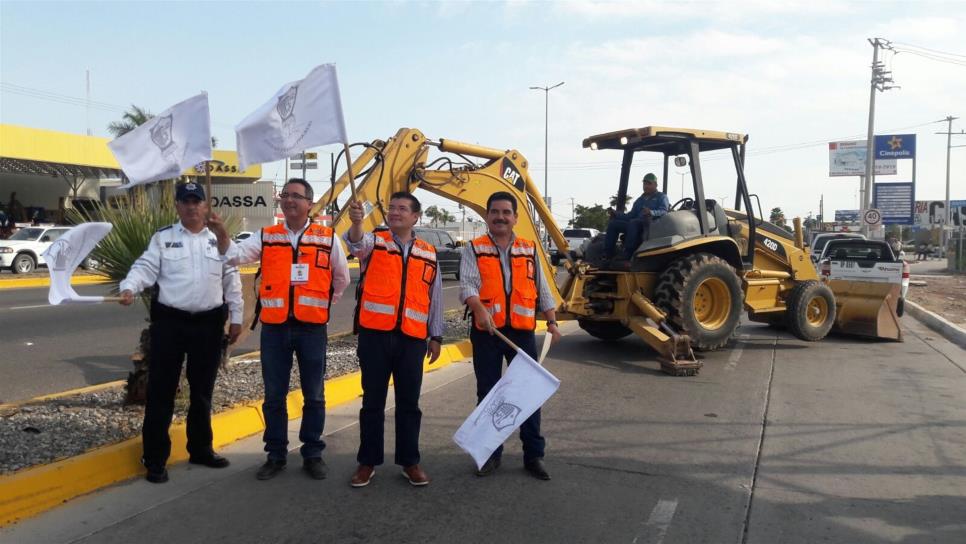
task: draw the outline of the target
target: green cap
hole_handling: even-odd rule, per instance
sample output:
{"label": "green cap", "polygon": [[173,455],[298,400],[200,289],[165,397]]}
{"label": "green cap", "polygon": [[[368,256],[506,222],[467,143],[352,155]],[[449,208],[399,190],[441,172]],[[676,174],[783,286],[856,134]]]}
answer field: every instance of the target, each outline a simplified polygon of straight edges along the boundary
{"label": "green cap", "polygon": [[657,183],[657,179],[656,175],[652,173],[649,173],[644,176],[643,181],[646,182]]}

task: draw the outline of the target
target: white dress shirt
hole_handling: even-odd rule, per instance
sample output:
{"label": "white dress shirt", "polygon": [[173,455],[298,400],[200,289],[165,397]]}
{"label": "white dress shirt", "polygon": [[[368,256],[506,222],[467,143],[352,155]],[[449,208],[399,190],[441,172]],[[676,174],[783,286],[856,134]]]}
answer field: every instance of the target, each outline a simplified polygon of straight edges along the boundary
{"label": "white dress shirt", "polygon": [[179,222],[156,232],[152,237],[148,248],[133,264],[127,276],[119,285],[121,291],[128,290],[136,294],[157,283],[160,288],[158,298],[160,303],[181,310],[194,313],[211,310],[227,302],[229,307],[231,324],[241,324],[243,317],[243,302],[240,276],[237,268],[225,262],[219,255],[216,236],[206,228],[197,233],[192,233]]}
{"label": "white dress shirt", "polygon": [[[471,242],[467,242],[462,249],[460,272],[460,300],[464,303],[469,297],[478,296],[482,285],[482,281],[478,263]],[[537,309],[543,313],[556,308],[556,301],[551,292],[549,286],[539,262],[536,265],[536,282],[538,289]],[[504,292],[509,292],[511,288],[511,259],[508,252],[516,239],[515,233],[511,233],[511,238],[509,243],[505,248],[493,242],[498,251],[503,273],[504,287]]]}
{"label": "white dress shirt", "polygon": [[[339,301],[345,289],[350,282],[350,278],[347,260],[343,248],[334,235],[330,260],[330,264],[332,272],[332,286],[333,290],[330,304],[334,304]],[[224,256],[227,262],[232,265],[246,264],[261,260],[262,244],[262,232],[258,231],[239,243],[231,242]],[[293,249],[297,248],[298,239],[310,224],[307,219],[305,225],[297,231],[292,231],[285,222],[284,226]]]}

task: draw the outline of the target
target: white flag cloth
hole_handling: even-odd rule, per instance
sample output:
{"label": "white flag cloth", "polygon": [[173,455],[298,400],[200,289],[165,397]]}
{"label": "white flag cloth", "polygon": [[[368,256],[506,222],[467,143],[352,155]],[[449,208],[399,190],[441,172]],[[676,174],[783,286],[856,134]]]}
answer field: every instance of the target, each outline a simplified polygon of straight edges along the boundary
{"label": "white flag cloth", "polygon": [[187,169],[212,158],[209,105],[207,94],[203,92],[168,109],[132,131],[108,143],[109,147],[129,180],[131,186],[159,180],[179,177]]}
{"label": "white flag cloth", "polygon": [[518,351],[507,371],[459,428],[453,438],[458,445],[473,457],[478,468],[482,467],[493,452],[529,417],[547,401],[559,388],[560,382],[557,378],[522,351]]}
{"label": "white flag cloth", "polygon": [[70,277],[76,269],[84,260],[101,239],[111,231],[112,227],[111,223],[97,222],[91,222],[78,225],[70,229],[52,243],[43,254],[51,277],[51,283],[48,298],[50,304],[55,305],[63,303],[96,303],[103,302],[104,296],[82,296],[77,294],[70,285]]}
{"label": "white flag cloth", "polygon": [[248,165],[280,160],[308,148],[335,143],[348,143],[343,115],[335,64],[323,64],[313,69],[304,79],[283,85],[269,101],[250,114],[236,126],[236,142],[239,158],[240,167],[243,171]]}

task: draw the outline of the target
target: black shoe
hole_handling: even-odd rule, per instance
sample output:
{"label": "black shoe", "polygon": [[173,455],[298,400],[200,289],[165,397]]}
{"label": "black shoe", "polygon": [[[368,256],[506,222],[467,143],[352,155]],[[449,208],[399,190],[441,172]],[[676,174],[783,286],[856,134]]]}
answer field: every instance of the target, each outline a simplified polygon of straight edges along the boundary
{"label": "black shoe", "polygon": [[189,457],[189,463],[192,464],[202,465],[211,468],[224,468],[230,466],[230,461],[226,458],[212,452],[208,456]]}
{"label": "black shoe", "polygon": [[145,478],[148,481],[152,483],[164,483],[169,480],[168,473],[164,466],[158,466],[154,465],[150,466],[146,466],[147,472]]}
{"label": "black shoe", "polygon": [[303,459],[303,469],[311,478],[318,480],[322,480],[326,478],[327,474],[327,467],[324,461],[320,458]]}
{"label": "black shoe", "polygon": [[268,480],[273,478],[285,469],[286,465],[286,461],[277,461],[269,459],[260,467],[256,474],[256,478],[259,480]]}
{"label": "black shoe", "polygon": [[525,462],[525,469],[535,478],[542,480],[550,480],[551,478],[546,469],[542,459],[538,458]]}
{"label": "black shoe", "polygon": [[476,475],[480,477],[488,476],[493,473],[499,468],[501,463],[501,459],[497,457],[490,457],[486,462],[480,469],[476,471]]}

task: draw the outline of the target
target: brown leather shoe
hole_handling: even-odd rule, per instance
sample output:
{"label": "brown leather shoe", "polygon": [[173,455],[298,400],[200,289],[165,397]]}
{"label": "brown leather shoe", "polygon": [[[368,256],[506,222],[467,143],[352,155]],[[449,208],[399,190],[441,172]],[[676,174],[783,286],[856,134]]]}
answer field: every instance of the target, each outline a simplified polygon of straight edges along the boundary
{"label": "brown leather shoe", "polygon": [[416,464],[403,468],[402,475],[407,478],[410,484],[414,486],[423,486],[428,485],[430,481],[427,474]]}
{"label": "brown leather shoe", "polygon": [[366,465],[359,465],[350,481],[350,485],[355,488],[364,487],[368,485],[373,477],[375,472],[374,466]]}

